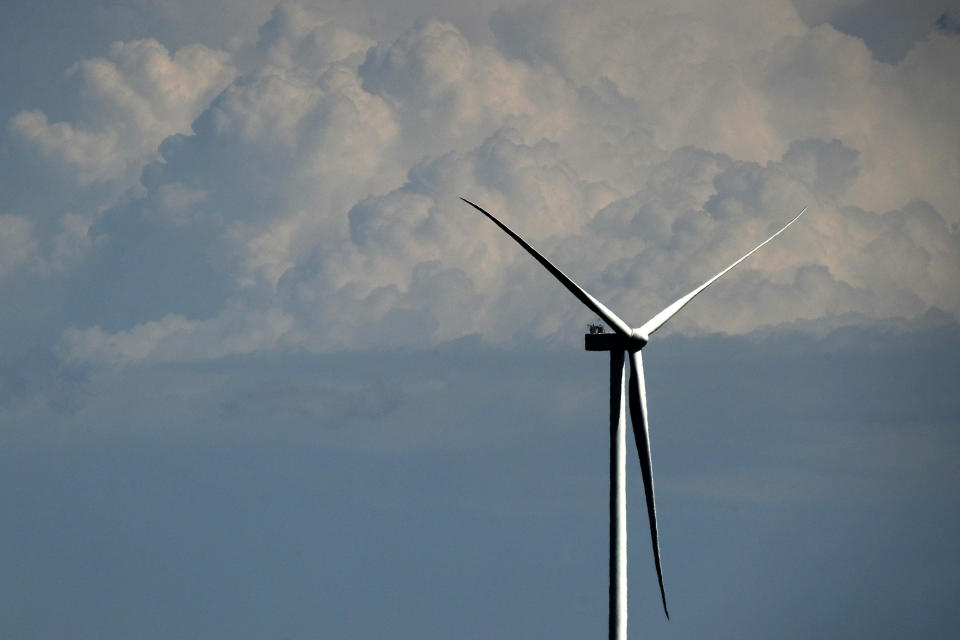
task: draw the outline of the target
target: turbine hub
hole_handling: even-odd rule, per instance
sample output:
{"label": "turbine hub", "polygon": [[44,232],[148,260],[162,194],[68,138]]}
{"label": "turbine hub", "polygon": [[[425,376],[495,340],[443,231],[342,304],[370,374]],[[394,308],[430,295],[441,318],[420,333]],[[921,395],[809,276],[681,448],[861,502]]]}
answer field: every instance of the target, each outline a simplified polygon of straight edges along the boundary
{"label": "turbine hub", "polygon": [[638,351],[644,347],[649,341],[649,336],[638,329],[633,329],[631,334],[627,340],[627,349],[632,352]]}

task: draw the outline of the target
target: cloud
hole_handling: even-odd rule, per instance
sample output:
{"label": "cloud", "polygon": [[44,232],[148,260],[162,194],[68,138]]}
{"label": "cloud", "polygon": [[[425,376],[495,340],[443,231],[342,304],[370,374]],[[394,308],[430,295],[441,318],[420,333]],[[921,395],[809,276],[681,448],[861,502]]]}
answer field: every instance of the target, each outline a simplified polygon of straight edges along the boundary
{"label": "cloud", "polygon": [[1,214],[0,219],[0,279],[4,276],[8,271],[27,260],[33,253],[35,249],[31,219],[25,217],[6,214]]}
{"label": "cloud", "polygon": [[720,4],[676,3],[632,3],[609,0],[599,10],[575,2],[559,7],[504,9],[494,16],[492,26],[502,49],[515,58],[551,66],[583,87],[595,87],[608,81],[633,104],[632,119],[646,123],[660,146],[670,150],[687,144],[745,159],[762,162],[778,159],[795,139],[837,139],[860,152],[864,169],[853,191],[860,206],[873,209],[893,208],[913,199],[925,199],[955,222],[960,220],[956,204],[960,189],[950,177],[960,171],[955,150],[960,141],[953,111],[960,82],[942,66],[957,58],[960,39],[935,31],[917,43],[902,62],[893,66],[875,60],[864,42],[826,24],[805,28],[789,2]]}
{"label": "cloud", "polygon": [[96,326],[84,329],[70,329],[65,332],[59,351],[66,360],[79,362],[96,361],[112,364],[134,363],[144,361],[159,362],[219,359],[230,355],[243,354],[274,347],[291,328],[290,319],[279,313],[252,314],[248,313],[225,313],[210,321],[193,321],[178,315],[168,315],[159,320],[137,325],[128,331],[109,333]]}
{"label": "cloud", "polygon": [[632,104],[631,118],[649,126],[659,147],[670,149],[689,144],[726,151],[744,159],[765,160],[783,151],[775,131],[767,125],[768,99],[753,86],[764,59],[783,39],[802,35],[805,30],[790,2],[718,4],[712,3],[638,3],[606,1],[600,11],[582,3],[566,3],[560,7],[505,9],[495,14],[492,25],[501,47],[515,57],[552,66],[581,86],[595,88],[607,81]]}
{"label": "cloud", "polygon": [[817,140],[800,140],[792,142],[783,157],[784,170],[790,175],[810,186],[812,190],[826,198],[837,198],[847,191],[860,172],[858,160],[859,154],[856,150],[845,147],[840,140],[835,139],[829,142]]}
{"label": "cloud", "polygon": [[26,111],[18,114],[11,119],[9,125],[10,131],[35,153],[59,168],[77,186],[87,186],[92,183],[106,181],[122,173],[125,165],[119,146],[118,134],[114,130],[94,131],[79,129],[68,123],[62,122],[50,124],[43,113],[38,111]]}
{"label": "cloud", "polygon": [[410,29],[392,43],[379,45],[369,51],[359,70],[365,90],[383,97],[401,117],[408,140],[420,154],[442,152],[471,143],[475,144],[492,131],[512,121],[533,116],[546,120],[539,125],[545,127],[562,116],[551,112],[552,102],[563,98],[563,92],[556,79],[538,77],[539,85],[534,84],[531,71],[523,64],[506,59],[494,49],[470,44],[462,33],[452,24],[429,20],[421,26]]}
{"label": "cloud", "polygon": [[960,51],[960,40],[935,33],[917,43],[903,61],[894,66],[875,61],[861,41],[824,25],[810,30],[804,37],[788,42],[773,54],[762,84],[771,102],[770,118],[785,138],[816,137],[826,139],[836,138],[860,152],[862,171],[850,190],[846,202],[870,209],[892,208],[920,198],[927,201],[953,222],[960,221],[960,212],[954,204],[960,190],[946,175],[960,171],[960,160],[953,150],[960,141],[958,127],[949,104],[956,101],[960,85],[942,66]]}
{"label": "cloud", "polygon": [[45,112],[34,109],[15,114],[6,124],[0,163],[2,169],[0,207],[23,212],[34,229],[35,270],[49,274],[77,268],[93,243],[87,232],[101,212],[143,190],[138,181],[145,165],[158,157],[158,145],[170,135],[190,131],[191,122],[236,75],[227,53],[192,44],[172,53],[154,39],[112,43],[106,57],[82,60],[68,68],[67,75],[76,91],[72,121],[51,121]]}
{"label": "cloud", "polygon": [[303,70],[320,69],[333,62],[343,60],[353,55],[362,55],[375,44],[373,40],[318,14],[295,4],[281,3],[274,7],[269,20],[259,27],[257,42],[253,48],[258,60],[250,63],[284,69],[297,68]]}
{"label": "cloud", "polygon": [[277,6],[252,41],[227,53],[193,45],[171,52],[150,39],[114,44],[106,58],[80,62],[71,69],[80,91],[74,120],[50,123],[41,111],[23,112],[7,124],[8,139],[33,159],[36,176],[63,174],[83,196],[73,207],[45,207],[40,218],[14,206],[9,235],[26,247],[4,263],[7,274],[28,264],[73,289],[102,288],[112,292],[108,306],[84,308],[83,321],[65,320],[63,348],[82,357],[121,361],[209,358],[294,344],[319,351],[356,345],[432,344],[476,333],[494,341],[576,335],[589,317],[520,250],[456,199],[463,194],[500,215],[595,294],[637,323],[739,256],[807,204],[807,217],[669,325],[669,330],[741,332],[804,318],[919,316],[932,306],[960,313],[957,289],[958,132],[952,104],[960,87],[949,63],[957,38],[934,31],[895,66],[875,61],[862,41],[823,24],[809,29],[790,3],[745,3],[723,8],[698,2],[638,4],[607,0],[602,12],[574,3],[504,8],[490,14],[495,42],[481,42],[454,24],[430,19],[380,43],[355,23],[289,4]]}
{"label": "cloud", "polygon": [[46,115],[39,111],[26,111],[14,116],[7,125],[11,135],[27,153],[33,153],[60,171],[73,188],[85,188],[97,183],[118,182],[123,188],[139,178],[139,172],[146,161],[156,156],[158,144],[169,135],[189,131],[191,121],[234,76],[234,71],[228,63],[228,54],[199,45],[190,45],[172,53],[154,39],[112,43],[107,57],[82,60],[67,71],[77,82],[79,94],[76,122],[49,122]]}

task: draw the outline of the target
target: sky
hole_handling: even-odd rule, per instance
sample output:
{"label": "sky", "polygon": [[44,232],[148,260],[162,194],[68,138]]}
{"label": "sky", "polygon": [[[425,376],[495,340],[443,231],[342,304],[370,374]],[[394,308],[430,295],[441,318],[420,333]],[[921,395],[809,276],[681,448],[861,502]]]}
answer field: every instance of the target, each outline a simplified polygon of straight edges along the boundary
{"label": "sky", "polygon": [[314,2],[14,2],[0,26],[0,319],[0,636],[15,638],[578,638],[605,633],[607,618],[607,363],[580,338],[593,316],[503,234],[457,199],[462,194],[498,215],[615,312],[637,325],[753,247],[806,206],[802,220],[711,288],[660,331],[644,351],[665,588],[673,619],[661,615],[636,457],[628,456],[630,627],[633,638],[954,638],[958,633],[960,433],[960,3],[940,0],[541,1],[325,0]]}

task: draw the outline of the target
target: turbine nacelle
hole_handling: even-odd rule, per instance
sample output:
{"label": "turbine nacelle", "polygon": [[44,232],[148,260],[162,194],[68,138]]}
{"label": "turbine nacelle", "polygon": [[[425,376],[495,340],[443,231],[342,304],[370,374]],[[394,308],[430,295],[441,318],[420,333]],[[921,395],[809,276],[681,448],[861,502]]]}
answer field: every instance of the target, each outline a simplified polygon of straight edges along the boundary
{"label": "turbine nacelle", "polygon": [[611,333],[607,332],[595,333],[589,333],[585,335],[585,348],[589,351],[609,351],[618,350],[633,353],[640,351],[649,341],[649,336],[640,328],[632,330],[630,334],[625,335],[618,332]]}

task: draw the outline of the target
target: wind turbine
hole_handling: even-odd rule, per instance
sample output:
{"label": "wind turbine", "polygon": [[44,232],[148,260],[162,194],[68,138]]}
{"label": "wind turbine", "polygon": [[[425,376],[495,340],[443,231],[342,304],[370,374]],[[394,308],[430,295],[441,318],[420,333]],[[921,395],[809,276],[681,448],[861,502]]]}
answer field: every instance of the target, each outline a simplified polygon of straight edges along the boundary
{"label": "wind turbine", "polygon": [[783,227],[743,256],[693,290],[675,301],[639,327],[633,328],[573,281],[522,238],[491,214],[473,202],[461,197],[464,202],[482,213],[519,244],[583,304],[600,317],[614,330],[613,334],[586,334],[586,349],[592,351],[610,351],[610,422],[611,426],[610,483],[610,541],[609,640],[626,640],[627,606],[626,549],[625,438],[624,401],[624,353],[629,354],[630,367],[629,396],[630,415],[641,467],[654,559],[664,612],[669,620],[663,584],[654,494],[645,385],[641,353],[653,334],[702,291],[788,228],[806,211],[806,207]]}

